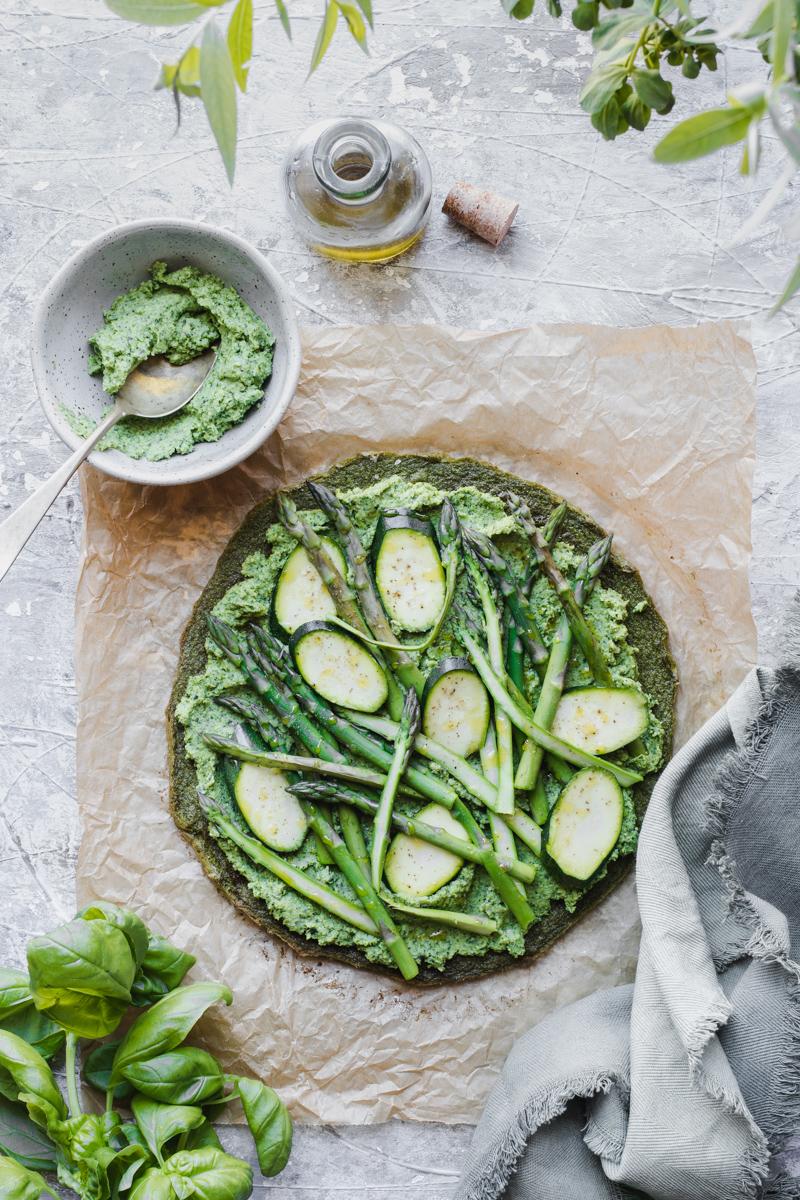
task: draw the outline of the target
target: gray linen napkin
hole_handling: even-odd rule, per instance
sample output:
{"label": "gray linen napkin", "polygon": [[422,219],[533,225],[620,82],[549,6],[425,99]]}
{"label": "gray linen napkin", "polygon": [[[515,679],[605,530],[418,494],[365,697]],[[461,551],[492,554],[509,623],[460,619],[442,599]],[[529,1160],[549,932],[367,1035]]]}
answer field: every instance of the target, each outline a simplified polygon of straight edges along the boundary
{"label": "gray linen napkin", "polygon": [[643,931],[635,985],[598,993],[549,1016],[515,1043],[474,1135],[457,1193],[457,1200],[614,1200],[643,1193],[654,1200],[735,1200],[740,1197],[800,1197],[800,1182],[777,1174],[770,1160],[789,1134],[800,1131],[800,968],[794,958],[800,943],[800,599],[792,610],[784,662],[776,671],[753,670],[726,704],[673,759],[657,784],[644,823],[637,855],[637,888]]}

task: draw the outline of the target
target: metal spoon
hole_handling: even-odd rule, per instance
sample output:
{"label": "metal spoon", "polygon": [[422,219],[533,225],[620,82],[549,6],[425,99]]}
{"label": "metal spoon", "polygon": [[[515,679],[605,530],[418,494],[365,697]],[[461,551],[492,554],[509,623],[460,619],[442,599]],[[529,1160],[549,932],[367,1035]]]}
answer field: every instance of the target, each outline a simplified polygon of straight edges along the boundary
{"label": "metal spoon", "polygon": [[132,415],[149,419],[171,415],[185,406],[198,392],[214,363],[216,352],[212,348],[183,365],[174,367],[162,355],[148,359],[132,371],[115,397],[115,404],[82,445],[9,517],[0,525],[0,580],[2,579],[60,492],[97,443],[123,417]]}

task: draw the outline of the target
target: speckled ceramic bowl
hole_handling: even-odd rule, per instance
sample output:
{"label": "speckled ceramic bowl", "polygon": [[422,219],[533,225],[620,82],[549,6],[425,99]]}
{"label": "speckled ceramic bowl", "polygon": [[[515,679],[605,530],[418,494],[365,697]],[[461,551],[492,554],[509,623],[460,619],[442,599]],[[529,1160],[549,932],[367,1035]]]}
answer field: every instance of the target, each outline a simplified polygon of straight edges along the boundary
{"label": "speckled ceramic bowl", "polygon": [[298,381],[301,353],[297,322],[287,285],[258,250],[228,231],[188,220],[140,220],[111,229],[82,248],[62,267],[43,293],[35,314],[32,347],[33,373],[41,402],[50,424],[67,445],[75,449],[82,443],[63,416],[63,406],[97,420],[110,401],[98,378],[87,373],[88,338],[102,324],[102,314],[115,298],[146,278],[152,262],[164,259],[171,268],[189,264],[216,275],[232,286],[264,321],[276,336],[273,370],[262,401],[215,443],[198,444],[191,453],[156,462],[133,459],[118,451],[94,451],[88,460],[95,466],[120,479],[149,484],[173,485],[194,482],[219,474],[250,456],[276,427],[291,400]]}

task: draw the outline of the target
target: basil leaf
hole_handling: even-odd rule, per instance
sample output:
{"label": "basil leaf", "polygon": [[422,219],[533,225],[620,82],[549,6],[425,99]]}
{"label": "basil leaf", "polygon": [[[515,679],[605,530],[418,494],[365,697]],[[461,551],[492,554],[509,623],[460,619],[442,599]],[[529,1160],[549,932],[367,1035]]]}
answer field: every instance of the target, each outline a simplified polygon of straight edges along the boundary
{"label": "basil leaf", "polygon": [[236,159],[237,117],[236,83],[233,66],[227,44],[212,19],[205,25],[201,45],[200,75],[201,95],[211,129],[223,159],[229,181],[233,183]]}
{"label": "basil leaf", "polygon": [[102,1037],[114,1030],[131,1001],[130,989],[135,973],[135,964],[127,938],[119,929],[104,919],[86,921],[76,919],[28,943],[28,960],[31,988],[36,1006],[69,1032],[88,1038]]}
{"label": "basil leaf", "polygon": [[120,1132],[128,1144],[138,1146],[146,1150],[148,1149],[146,1141],[138,1127],[134,1122],[124,1122],[120,1128]]}
{"label": "basil leaf", "polygon": [[[111,1071],[115,1054],[120,1041],[111,1041],[95,1046],[86,1057],[83,1064],[82,1075],[84,1081],[101,1092],[107,1092],[111,1086]],[[114,1098],[119,1101],[126,1101],[133,1093],[133,1087],[125,1081],[114,1087]]]}
{"label": "basil leaf", "polygon": [[253,44],[253,0],[238,0],[229,21],[227,33],[227,45],[237,84],[242,92],[246,92],[248,72],[248,64],[252,56]]}
{"label": "basil leaf", "polygon": [[186,974],[196,961],[194,956],[183,951],[159,935],[151,932],[148,948],[131,990],[136,1004],[141,996],[160,996],[180,986]]}
{"label": "basil leaf", "polygon": [[56,1164],[53,1145],[42,1130],[32,1121],[22,1105],[0,1098],[0,1151],[10,1155],[24,1166],[36,1170],[53,1170]]}
{"label": "basil leaf", "polygon": [[66,1036],[64,1030],[45,1014],[40,1012],[32,1005],[16,1011],[0,1022],[0,1027],[15,1034],[37,1050],[47,1060],[51,1059],[62,1048]]}
{"label": "basil leaf", "polygon": [[602,111],[626,79],[627,75],[627,68],[622,64],[613,62],[594,68],[588,77],[580,94],[579,102],[583,110],[591,114]]}
{"label": "basil leaf", "polygon": [[[179,1151],[166,1160],[163,1169],[178,1196],[190,1195],[200,1200],[246,1200],[252,1194],[253,1176],[249,1164],[213,1147],[208,1147],[190,1151]],[[190,1183],[191,1187],[186,1189],[186,1183]]]}
{"label": "basil leaf", "polygon": [[132,1099],[131,1107],[138,1126],[152,1154],[161,1162],[161,1151],[164,1144],[177,1135],[197,1128],[205,1119],[201,1108],[192,1106],[160,1104],[146,1097],[137,1095]]}
{"label": "basil leaf", "polygon": [[338,22],[339,10],[334,0],[327,0],[324,17],[316,39],[312,54],[311,64],[309,68],[309,75],[313,74],[321,63],[331,43]]}
{"label": "basil leaf", "polygon": [[145,958],[138,971],[131,990],[133,1004],[140,1007],[150,1005],[180,985],[186,974],[196,961],[195,957],[182,951],[160,936],[151,933],[150,943]]}
{"label": "basil leaf", "polygon": [[211,1123],[206,1118],[203,1123],[187,1134],[182,1148],[188,1150],[210,1147],[222,1149],[221,1143]]}
{"label": "basil leaf", "polygon": [[162,1103],[182,1105],[191,1104],[199,1105],[221,1094],[224,1089],[224,1076],[219,1065],[213,1057],[203,1050],[191,1047],[180,1047],[172,1051],[143,1062],[135,1062],[125,1069],[124,1076],[142,1095]]}
{"label": "basil leaf", "polygon": [[143,960],[148,948],[150,935],[146,925],[134,912],[106,901],[100,901],[87,906],[77,914],[77,918],[87,921],[92,920],[105,920],[123,933],[128,943],[137,967]]}
{"label": "basil leaf", "polygon": [[175,1200],[175,1194],[169,1180],[160,1168],[149,1168],[135,1184],[128,1200]]}
{"label": "basil leaf", "polygon": [[41,1175],[21,1165],[10,1158],[0,1157],[0,1195],[5,1200],[39,1200],[42,1194],[46,1193],[51,1196],[57,1195],[47,1185]]}
{"label": "basil leaf", "polygon": [[255,1144],[261,1173],[265,1176],[274,1176],[284,1168],[289,1158],[292,1145],[292,1123],[287,1109],[274,1090],[253,1079],[239,1078],[236,1084],[247,1122]]}
{"label": "basil leaf", "polygon": [[184,1040],[197,1021],[210,1005],[223,1001],[229,1005],[232,1001],[232,994],[225,985],[214,982],[198,982],[173,991],[140,1016],[130,1027],[120,1043],[115,1056],[111,1078],[112,1084],[123,1080],[125,1070],[136,1062],[142,1062],[175,1048]]}
{"label": "basil leaf", "polygon": [[138,1145],[128,1145],[119,1150],[106,1170],[112,1197],[118,1197],[132,1186],[135,1177],[144,1166],[152,1161],[151,1157],[146,1149]]}
{"label": "basil leaf", "polygon": [[66,1117],[67,1109],[51,1070],[46,1061],[38,1052],[14,1034],[0,1029],[0,1064],[9,1074],[20,1091],[19,1098],[26,1106],[33,1120],[44,1128],[48,1125],[48,1118],[59,1120]]}
{"label": "basil leaf", "polygon": [[24,1007],[32,1004],[33,1000],[30,989],[27,975],[20,971],[12,969],[0,967],[0,1021],[4,1021],[6,1017]]}
{"label": "basil leaf", "polygon": [[105,0],[106,6],[115,14],[129,21],[147,25],[164,26],[186,24],[200,17],[207,9],[207,5],[196,3],[192,0]]}
{"label": "basil leaf", "polygon": [[659,163],[678,163],[704,156],[724,147],[740,141],[746,136],[750,122],[754,115],[749,109],[732,107],[711,109],[680,122],[655,146],[654,157]]}
{"label": "basil leaf", "polygon": [[103,1115],[95,1114],[82,1114],[57,1122],[52,1122],[48,1131],[66,1153],[67,1158],[73,1162],[83,1162],[99,1158],[101,1152],[108,1150],[107,1136],[110,1132]]}

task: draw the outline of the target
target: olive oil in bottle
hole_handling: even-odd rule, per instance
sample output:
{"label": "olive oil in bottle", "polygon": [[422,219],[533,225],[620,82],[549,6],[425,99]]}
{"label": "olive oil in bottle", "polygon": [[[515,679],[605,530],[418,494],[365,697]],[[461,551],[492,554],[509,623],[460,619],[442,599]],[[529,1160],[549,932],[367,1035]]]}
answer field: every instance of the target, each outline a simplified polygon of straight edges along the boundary
{"label": "olive oil in bottle", "polygon": [[312,248],[329,257],[348,262],[386,262],[407,250],[422,236],[430,214],[432,186],[430,165],[422,148],[408,132],[390,122],[373,122],[358,118],[338,118],[317,123],[305,131],[291,149],[285,161],[284,182],[287,209],[297,229]]}

